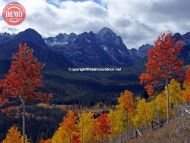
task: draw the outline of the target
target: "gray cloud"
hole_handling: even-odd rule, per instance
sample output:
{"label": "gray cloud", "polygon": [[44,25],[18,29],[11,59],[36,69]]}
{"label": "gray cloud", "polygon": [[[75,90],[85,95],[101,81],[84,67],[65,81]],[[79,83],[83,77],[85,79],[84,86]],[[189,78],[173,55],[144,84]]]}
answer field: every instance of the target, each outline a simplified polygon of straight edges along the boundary
{"label": "gray cloud", "polygon": [[154,14],[159,15],[160,18],[164,18],[165,20],[169,19],[167,20],[189,20],[189,16],[190,10],[189,5],[190,7],[190,1],[186,0],[168,0],[170,1],[160,2],[154,3],[154,5],[150,8],[150,12],[152,12]]}
{"label": "gray cloud", "polygon": [[133,23],[128,19],[122,18],[118,18],[115,22],[115,25],[121,27],[122,27],[124,28],[129,26]]}

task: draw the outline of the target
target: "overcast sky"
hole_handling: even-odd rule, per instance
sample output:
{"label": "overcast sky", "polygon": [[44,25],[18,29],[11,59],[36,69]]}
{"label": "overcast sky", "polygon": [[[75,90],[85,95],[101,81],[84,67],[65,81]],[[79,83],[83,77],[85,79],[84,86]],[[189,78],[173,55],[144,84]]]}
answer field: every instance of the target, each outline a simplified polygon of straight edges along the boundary
{"label": "overcast sky", "polygon": [[[7,32],[16,33],[30,27],[37,30],[41,34],[46,37],[51,36],[57,35],[59,33],[69,33],[74,32],[78,34],[85,31],[91,31],[98,32],[102,27],[107,27],[111,28],[115,32],[122,37],[125,43],[128,48],[137,48],[143,44],[150,43],[152,44],[155,38],[162,32],[170,31],[174,33],[179,32],[183,34],[190,31],[190,7],[190,0],[13,0],[19,2],[25,7],[27,14],[26,20],[20,25],[15,27],[7,25],[0,16],[0,32]],[[6,3],[10,2],[10,0],[0,0],[0,10],[1,12]]]}

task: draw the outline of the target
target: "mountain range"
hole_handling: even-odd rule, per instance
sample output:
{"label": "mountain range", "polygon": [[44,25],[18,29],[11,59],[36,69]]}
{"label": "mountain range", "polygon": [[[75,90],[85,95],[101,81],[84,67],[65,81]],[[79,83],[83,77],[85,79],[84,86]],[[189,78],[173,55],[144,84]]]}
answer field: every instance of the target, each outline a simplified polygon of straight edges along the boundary
{"label": "mountain range", "polygon": [[131,50],[127,49],[127,48],[123,41],[121,37],[115,34],[111,29],[107,28],[102,28],[98,33],[90,32],[85,32],[81,34],[77,35],[73,33],[69,34],[70,35],[64,34],[60,34],[54,37],[50,37],[46,38],[45,39],[46,44],[54,51],[61,53],[68,59],[76,66],[86,67],[95,67],[108,66],[108,67],[112,66],[123,67],[130,66],[140,58],[141,58],[145,57],[147,50],[153,46],[146,44],[148,45],[144,45],[137,50],[133,49]]}
{"label": "mountain range", "polygon": [[[17,34],[1,33],[0,36],[0,45],[2,48],[0,49],[2,53],[7,53],[3,56],[5,59],[10,58],[11,54],[18,48],[19,43],[23,43],[26,42],[31,47],[35,48],[35,52],[38,58],[39,58],[44,62],[49,63],[53,63],[61,67],[73,66],[78,67],[89,67],[114,66],[118,67],[123,66],[130,66],[140,58],[145,57],[147,50],[153,46],[148,44],[144,45],[137,50],[136,49],[128,50],[121,37],[115,34],[111,29],[107,28],[102,28],[98,33],[90,32],[85,32],[78,35],[74,33],[69,34],[61,33],[54,37],[43,38],[38,32],[32,29],[27,29],[24,31]],[[49,57],[49,53],[51,56],[56,55],[52,61],[53,62],[47,61],[46,57],[50,58]],[[64,58],[61,60],[54,60],[57,58]],[[60,64],[55,61],[65,62]]]}
{"label": "mountain range", "polygon": [[[128,49],[120,36],[115,33],[109,28],[104,27],[99,32],[95,33],[91,31],[78,34],[73,33],[69,34],[61,33],[53,37],[47,37],[45,38],[33,29],[27,29],[17,34],[0,33],[0,73],[2,78],[7,71],[10,65],[12,53],[16,52],[20,43],[27,43],[30,47],[34,49],[34,54],[41,62],[47,64],[44,73],[45,90],[55,93],[54,103],[65,103],[70,104],[74,103],[87,104],[93,104],[99,102],[113,102],[120,92],[125,89],[129,89],[139,95],[145,94],[144,88],[139,84],[138,77],[140,73],[144,70],[144,63],[145,63],[148,50],[152,48],[152,45],[146,44],[136,49]],[[93,73],[85,72],[87,73],[72,73],[67,71],[67,68],[71,68],[74,67],[121,67],[123,72],[115,72],[103,73],[99,72]],[[176,40],[182,40],[185,44],[180,57],[184,60],[186,65],[190,63],[190,32],[183,35],[176,33],[173,35]]]}

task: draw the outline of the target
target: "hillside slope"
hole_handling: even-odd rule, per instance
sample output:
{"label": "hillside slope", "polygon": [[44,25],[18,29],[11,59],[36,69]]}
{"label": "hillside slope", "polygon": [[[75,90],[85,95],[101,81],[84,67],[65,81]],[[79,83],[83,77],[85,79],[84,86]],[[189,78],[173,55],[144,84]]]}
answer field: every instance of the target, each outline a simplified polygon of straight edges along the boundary
{"label": "hillside slope", "polygon": [[179,117],[171,121],[168,126],[158,129],[154,131],[150,131],[146,133],[146,134],[142,136],[144,137],[140,137],[136,139],[130,141],[130,143],[190,143],[190,118]]}

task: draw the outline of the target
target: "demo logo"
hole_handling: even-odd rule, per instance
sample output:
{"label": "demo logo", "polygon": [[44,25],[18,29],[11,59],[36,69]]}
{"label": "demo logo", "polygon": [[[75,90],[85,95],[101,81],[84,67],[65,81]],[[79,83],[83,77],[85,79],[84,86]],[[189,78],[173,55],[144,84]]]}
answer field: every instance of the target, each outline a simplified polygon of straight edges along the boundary
{"label": "demo logo", "polygon": [[12,3],[8,3],[4,8],[2,14],[4,21],[8,24],[14,26],[21,24],[24,20],[26,16],[26,12],[25,9],[20,3],[16,2],[10,2]]}

